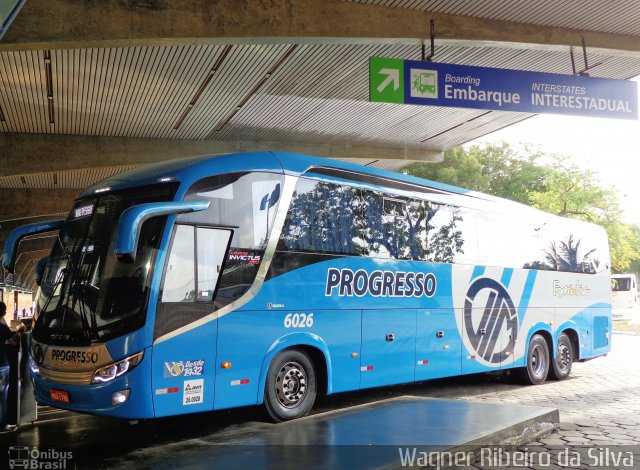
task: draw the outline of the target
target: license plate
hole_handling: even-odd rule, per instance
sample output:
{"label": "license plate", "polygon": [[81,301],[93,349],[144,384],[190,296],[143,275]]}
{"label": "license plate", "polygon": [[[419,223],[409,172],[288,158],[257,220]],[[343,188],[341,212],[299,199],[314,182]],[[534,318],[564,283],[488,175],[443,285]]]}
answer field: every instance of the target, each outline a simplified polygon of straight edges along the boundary
{"label": "license plate", "polygon": [[51,399],[57,401],[65,403],[70,403],[70,397],[68,392],[63,390],[59,390],[51,389],[50,391],[50,395]]}

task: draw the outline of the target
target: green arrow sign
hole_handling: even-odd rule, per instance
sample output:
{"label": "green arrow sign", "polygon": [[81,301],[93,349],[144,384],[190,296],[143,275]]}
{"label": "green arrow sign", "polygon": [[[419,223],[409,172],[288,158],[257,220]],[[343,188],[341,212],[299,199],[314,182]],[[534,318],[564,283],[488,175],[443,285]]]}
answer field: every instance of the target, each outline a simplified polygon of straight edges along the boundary
{"label": "green arrow sign", "polygon": [[369,64],[370,102],[404,103],[404,61],[401,59],[371,57]]}

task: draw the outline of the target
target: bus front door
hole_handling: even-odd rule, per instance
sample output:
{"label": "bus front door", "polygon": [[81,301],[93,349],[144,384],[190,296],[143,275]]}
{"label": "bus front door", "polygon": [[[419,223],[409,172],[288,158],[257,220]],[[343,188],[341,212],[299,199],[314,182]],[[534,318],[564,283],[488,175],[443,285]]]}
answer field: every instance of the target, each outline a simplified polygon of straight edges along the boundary
{"label": "bus front door", "polygon": [[[169,416],[194,412],[213,410],[215,384],[216,358],[217,320],[213,320],[200,327],[191,329],[180,335],[155,344],[153,348],[152,373],[152,384],[154,407],[156,417]],[[159,308],[171,308],[174,315],[193,315],[194,311],[204,315],[205,307],[197,304],[164,306]],[[212,311],[209,306],[206,313]]]}
{"label": "bus front door", "polygon": [[219,276],[222,271],[232,234],[231,230],[189,225],[175,225],[171,249],[166,265],[163,283],[155,318],[154,335],[152,385],[156,417],[213,410],[217,353],[218,320],[214,316],[214,300]]}

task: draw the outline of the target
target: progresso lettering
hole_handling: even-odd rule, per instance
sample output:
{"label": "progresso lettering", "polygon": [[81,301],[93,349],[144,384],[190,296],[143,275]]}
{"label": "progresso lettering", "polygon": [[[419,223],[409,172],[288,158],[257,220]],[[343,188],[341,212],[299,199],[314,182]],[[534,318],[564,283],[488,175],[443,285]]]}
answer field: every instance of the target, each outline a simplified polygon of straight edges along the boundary
{"label": "progresso lettering", "polygon": [[363,269],[355,271],[347,269],[328,268],[325,296],[353,296],[362,297],[368,293],[375,297],[431,297],[436,293],[437,285],[436,277],[433,273],[397,272],[378,270],[369,273]]}
{"label": "progresso lettering", "polygon": [[95,351],[80,351],[68,350],[52,349],[51,354],[51,359],[54,361],[58,361],[68,363],[93,364],[98,363],[98,353]]}

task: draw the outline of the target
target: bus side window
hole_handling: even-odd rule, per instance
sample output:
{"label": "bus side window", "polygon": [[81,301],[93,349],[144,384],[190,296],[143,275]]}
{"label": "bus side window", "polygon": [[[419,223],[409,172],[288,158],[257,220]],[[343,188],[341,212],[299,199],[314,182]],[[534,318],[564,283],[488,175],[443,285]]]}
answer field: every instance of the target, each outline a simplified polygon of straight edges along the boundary
{"label": "bus side window", "polygon": [[194,227],[185,225],[177,225],[166,270],[162,291],[161,301],[166,303],[169,302],[193,302],[195,298],[194,240]]}
{"label": "bus side window", "polygon": [[198,227],[197,232],[197,301],[211,302],[216,289],[227,251],[232,232],[229,230],[224,230]]}

